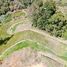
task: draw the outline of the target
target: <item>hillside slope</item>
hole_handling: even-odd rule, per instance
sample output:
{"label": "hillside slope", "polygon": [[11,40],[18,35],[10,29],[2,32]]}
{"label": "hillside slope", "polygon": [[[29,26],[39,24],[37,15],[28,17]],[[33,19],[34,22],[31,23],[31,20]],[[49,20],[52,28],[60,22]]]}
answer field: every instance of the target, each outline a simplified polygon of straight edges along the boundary
{"label": "hillside slope", "polygon": [[[39,9],[38,5],[41,6],[42,6],[42,0],[37,1],[38,0],[35,0],[35,3],[34,1],[32,5],[32,2],[32,0],[25,0],[27,1],[23,0],[24,1],[22,2],[21,2],[22,0],[17,0],[13,0],[10,6],[15,3],[15,5],[11,7],[14,7],[12,12],[8,12],[4,15],[0,17],[1,22],[2,20],[0,27],[0,67],[67,67],[67,40],[62,39],[64,38],[52,36],[50,33],[45,31],[46,30],[41,30],[40,28],[36,27],[34,27],[32,23],[33,23],[32,18],[33,20],[32,15],[32,13],[34,9]],[[58,2],[59,4],[59,0],[57,0],[56,5],[57,3],[58,9],[57,7],[57,11],[60,11],[64,13],[64,16],[62,17],[66,16],[66,12],[62,9],[60,10],[61,7],[64,8],[61,6],[65,4],[59,5]],[[20,3],[22,3],[25,2],[24,3],[23,9],[19,9],[20,6],[22,6]],[[56,17],[56,15],[54,15],[55,17],[53,18],[52,16],[53,21]],[[47,7],[51,8],[51,3],[50,6]],[[66,22],[65,18],[64,20],[65,24]],[[46,0],[43,0],[43,4],[45,1]],[[64,18],[61,17],[62,19],[59,19],[61,20]],[[49,13],[51,12],[47,10]],[[30,1],[31,1],[31,3],[29,3]],[[7,19],[11,18],[10,19],[10,20]],[[25,6],[26,4],[26,7],[24,7]],[[39,14],[38,16],[40,17]],[[62,22],[61,24],[63,25]],[[31,4],[31,8],[30,6]],[[36,12],[35,10],[34,12]],[[48,14],[47,12],[46,14]],[[59,17],[60,17],[60,16],[57,16]],[[59,22],[61,21],[57,21]],[[18,7],[17,6],[18,4]],[[62,14],[59,14],[60,15]]]}

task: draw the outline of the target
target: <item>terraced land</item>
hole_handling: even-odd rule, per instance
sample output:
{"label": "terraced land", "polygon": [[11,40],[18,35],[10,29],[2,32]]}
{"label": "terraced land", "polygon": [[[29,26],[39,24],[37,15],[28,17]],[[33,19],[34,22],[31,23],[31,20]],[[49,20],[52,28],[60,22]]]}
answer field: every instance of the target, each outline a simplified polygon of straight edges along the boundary
{"label": "terraced land", "polygon": [[[6,38],[8,36],[11,36],[12,34],[12,36],[8,42],[4,45],[1,45],[0,48],[0,67],[67,67],[67,40],[66,42],[61,39],[59,39],[55,37],[51,36],[47,33],[43,31],[36,28],[32,27],[31,23],[32,25],[32,23],[30,19],[26,13],[25,11],[25,13],[21,15],[18,13],[18,15],[15,14],[15,15],[13,13],[13,17],[15,17],[14,19],[9,22],[7,22],[4,26],[3,24],[1,28],[0,26],[1,31],[4,29],[6,31],[2,32],[0,32],[0,33],[3,38],[6,34]],[[23,11],[19,12],[21,13]],[[18,16],[19,14],[19,18]],[[16,15],[16,18],[15,16]]]}

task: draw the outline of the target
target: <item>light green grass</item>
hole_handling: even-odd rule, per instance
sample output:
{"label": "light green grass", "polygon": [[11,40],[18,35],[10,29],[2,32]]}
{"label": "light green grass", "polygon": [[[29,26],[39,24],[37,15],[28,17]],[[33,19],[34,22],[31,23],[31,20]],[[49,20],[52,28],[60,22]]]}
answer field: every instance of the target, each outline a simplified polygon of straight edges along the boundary
{"label": "light green grass", "polygon": [[[14,35],[9,41],[5,46],[4,44],[5,48],[2,46],[2,50],[0,46],[0,50],[1,49],[0,53],[1,53],[8,48],[14,44],[22,40],[29,39],[39,42],[44,44],[48,42],[45,40],[45,37],[39,34],[32,31],[31,31],[27,30],[29,31],[20,32]],[[41,39],[42,41],[43,42],[40,41]]]}
{"label": "light green grass", "polygon": [[[1,54],[3,55],[0,55],[0,60],[2,60],[10,56],[13,52],[18,51],[24,48],[27,48],[28,47],[32,49],[32,50],[44,52],[48,52],[52,54],[53,54],[51,50],[47,47],[37,42],[30,40],[22,40],[21,42],[17,43],[11,47],[10,47]],[[52,67],[54,67],[52,66],[55,65],[50,62],[47,64]],[[48,58],[47,61],[49,61],[49,59],[47,56],[46,58]],[[53,60],[51,59],[50,59],[51,62]],[[45,57],[42,59],[46,60],[44,59]],[[54,59],[53,61],[55,62]],[[67,67],[67,66],[63,66],[66,67]],[[64,65],[65,65],[65,64],[64,63]]]}
{"label": "light green grass", "polygon": [[[17,11],[17,12],[11,14],[11,16],[12,18],[11,19],[13,19],[10,21],[6,23],[3,23],[1,27],[3,31],[5,31],[6,32],[8,28],[10,28],[12,25],[16,23],[22,22],[23,19],[22,17],[25,17],[26,15],[23,11]],[[20,17],[18,20],[17,18],[13,18],[13,16],[16,16],[14,14],[19,14],[19,16],[18,17]],[[8,21],[10,17],[8,17],[6,20]],[[21,16],[23,16],[21,17]]]}
{"label": "light green grass", "polygon": [[40,51],[49,51],[49,49],[48,48],[43,46],[44,45],[39,44],[36,42],[29,40],[25,40],[17,44],[14,45],[16,46],[13,46],[4,51],[0,57],[0,61],[1,60],[5,58],[9,56],[7,55],[9,55],[15,51],[16,51],[23,48],[30,47],[33,49]]}
{"label": "light green grass", "polygon": [[67,52],[65,53],[61,56],[58,56],[65,60],[67,61]]}
{"label": "light green grass", "polygon": [[[25,31],[17,33],[11,38],[5,46],[0,47],[1,51],[0,49],[0,53],[4,52],[6,49],[18,42],[22,40],[24,40],[28,39],[38,42],[42,44],[50,49],[52,49],[50,50],[58,56],[64,56],[64,53],[67,52],[67,45],[66,45],[62,43],[57,43],[57,46],[56,43],[52,43],[55,42],[45,36],[40,34],[39,33],[28,30],[29,31]],[[5,47],[5,48],[4,49],[4,47]],[[62,59],[63,59],[63,58],[62,57]],[[65,59],[64,58],[64,60],[65,60]]]}
{"label": "light green grass", "polygon": [[17,11],[13,13],[12,15],[13,19],[15,17],[25,16],[25,13],[21,11]]}

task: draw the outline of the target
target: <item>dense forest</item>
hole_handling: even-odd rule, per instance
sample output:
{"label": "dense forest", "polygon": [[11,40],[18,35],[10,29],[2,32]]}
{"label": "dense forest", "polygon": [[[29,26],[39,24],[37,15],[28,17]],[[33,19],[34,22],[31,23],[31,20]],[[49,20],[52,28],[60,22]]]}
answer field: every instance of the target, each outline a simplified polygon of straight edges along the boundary
{"label": "dense forest", "polygon": [[63,37],[64,36],[64,32],[67,31],[67,20],[64,15],[61,11],[57,11],[57,9],[56,2],[52,1],[53,0],[49,0],[44,3],[42,2],[39,3],[37,9],[35,9],[35,11],[33,13],[33,24],[32,25],[39,28],[40,29],[44,30],[48,32],[53,35],[57,36],[58,37]]}

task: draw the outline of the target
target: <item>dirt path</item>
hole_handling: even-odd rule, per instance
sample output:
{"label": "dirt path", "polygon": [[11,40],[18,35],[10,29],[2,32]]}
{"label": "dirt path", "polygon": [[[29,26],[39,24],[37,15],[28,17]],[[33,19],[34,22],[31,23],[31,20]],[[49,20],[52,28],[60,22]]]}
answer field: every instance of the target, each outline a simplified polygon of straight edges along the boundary
{"label": "dirt path", "polygon": [[[31,23],[26,23],[28,24],[22,24],[17,27],[14,33],[20,32],[26,30],[31,30],[35,32],[37,32],[49,38],[54,40],[54,42],[55,40],[57,44],[57,40],[59,42],[67,45],[67,40],[62,40],[53,36],[51,36],[47,33],[44,31],[37,29],[31,27]],[[12,34],[11,30],[10,29],[8,33],[11,34]]]}
{"label": "dirt path", "polygon": [[41,63],[39,64],[33,65],[30,67],[47,67],[45,66]]}
{"label": "dirt path", "polygon": [[47,33],[44,31],[38,29],[32,28],[34,29],[29,29],[31,30],[39,33],[45,36],[50,39],[54,39],[53,40],[57,42],[55,43],[59,42],[63,44],[67,45],[67,40],[62,40],[56,37],[52,36],[51,36]]}
{"label": "dirt path", "polygon": [[[3,63],[0,67],[50,67],[48,66],[53,67],[64,67],[64,65],[52,59],[50,59],[47,53],[43,54],[44,53],[33,50],[30,48],[23,48],[25,49],[21,50],[15,52],[3,61]],[[52,60],[52,61],[51,62],[51,60]],[[48,64],[48,62],[49,62],[49,63]]]}
{"label": "dirt path", "polygon": [[30,25],[32,25],[32,22],[31,21],[26,19],[26,22],[17,26],[14,32],[11,31],[11,27],[12,27],[16,24],[13,24],[7,31],[8,34],[12,34],[26,30],[31,30],[35,32],[37,32],[47,37],[49,37],[49,39],[52,39],[56,41],[57,44],[57,40],[59,42],[67,45],[67,40],[60,39],[56,37],[52,36],[51,36],[47,33],[45,31],[34,28]]}
{"label": "dirt path", "polygon": [[[59,63],[63,65],[66,65],[67,63],[67,62],[63,60],[55,55],[51,54],[53,53],[46,52],[42,53],[44,52],[39,52],[40,55],[43,55]],[[24,40],[18,42],[17,43],[4,51],[3,54],[7,51],[11,49],[10,48],[14,47],[15,45],[21,42],[26,41]],[[15,55],[18,55],[19,51],[18,53]],[[30,41],[32,41],[31,39]],[[36,64],[36,66],[37,66],[37,65]]]}

